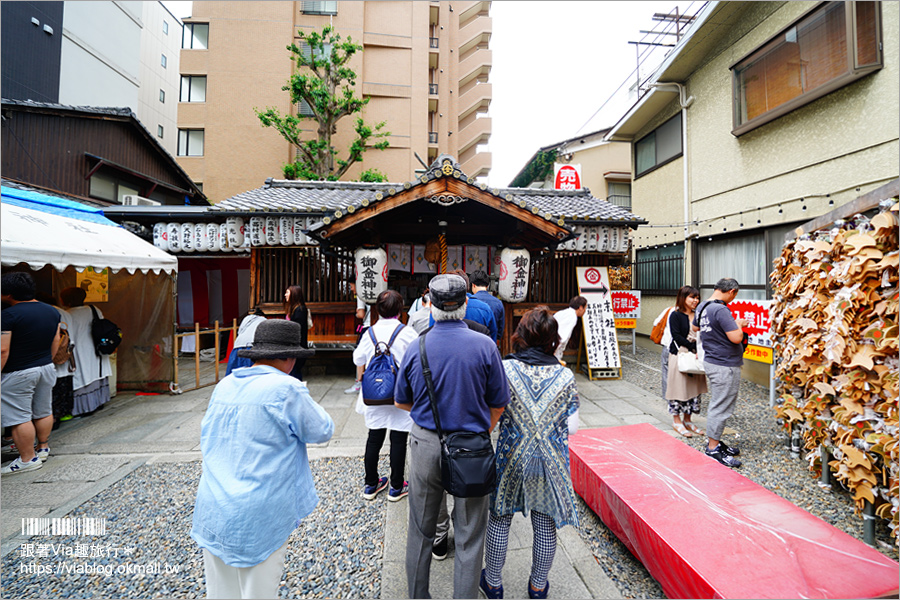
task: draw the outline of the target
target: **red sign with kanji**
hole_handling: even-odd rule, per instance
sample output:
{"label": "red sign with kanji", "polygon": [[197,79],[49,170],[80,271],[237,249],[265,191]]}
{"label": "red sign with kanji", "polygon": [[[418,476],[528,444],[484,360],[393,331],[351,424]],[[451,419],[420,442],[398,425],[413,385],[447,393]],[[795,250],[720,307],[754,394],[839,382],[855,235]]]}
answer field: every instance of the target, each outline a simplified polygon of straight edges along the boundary
{"label": "red sign with kanji", "polygon": [[641,296],[641,291],[611,290],[612,301],[612,305],[615,317],[618,319],[625,318],[640,318]]}
{"label": "red sign with kanji", "polygon": [[581,189],[580,170],[572,165],[560,165],[557,169],[555,179],[554,189],[561,190],[576,190]]}

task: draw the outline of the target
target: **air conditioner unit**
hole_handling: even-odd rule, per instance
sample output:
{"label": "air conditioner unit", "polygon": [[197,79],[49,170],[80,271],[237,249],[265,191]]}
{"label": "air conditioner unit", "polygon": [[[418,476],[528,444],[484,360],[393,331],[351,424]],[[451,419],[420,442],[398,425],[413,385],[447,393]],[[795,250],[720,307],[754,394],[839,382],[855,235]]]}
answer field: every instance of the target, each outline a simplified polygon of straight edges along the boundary
{"label": "air conditioner unit", "polygon": [[135,195],[123,195],[123,205],[130,206],[158,206],[162,204],[157,201],[139,196]]}

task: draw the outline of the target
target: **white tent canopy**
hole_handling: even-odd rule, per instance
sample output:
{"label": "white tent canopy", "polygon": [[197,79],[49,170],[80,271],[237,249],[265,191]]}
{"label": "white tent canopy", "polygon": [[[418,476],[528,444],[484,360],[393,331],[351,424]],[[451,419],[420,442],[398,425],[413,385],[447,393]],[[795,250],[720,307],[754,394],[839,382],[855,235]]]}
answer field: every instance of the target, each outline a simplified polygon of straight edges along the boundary
{"label": "white tent canopy", "polygon": [[136,271],[177,272],[177,259],[143,240],[121,227],[77,219],[3,202],[0,207],[0,261],[5,266],[13,266],[20,263],[27,263],[34,271],[51,264],[57,271],[63,271],[70,265],[80,272],[89,266],[99,270],[108,267],[112,273],[123,269],[132,274]]}

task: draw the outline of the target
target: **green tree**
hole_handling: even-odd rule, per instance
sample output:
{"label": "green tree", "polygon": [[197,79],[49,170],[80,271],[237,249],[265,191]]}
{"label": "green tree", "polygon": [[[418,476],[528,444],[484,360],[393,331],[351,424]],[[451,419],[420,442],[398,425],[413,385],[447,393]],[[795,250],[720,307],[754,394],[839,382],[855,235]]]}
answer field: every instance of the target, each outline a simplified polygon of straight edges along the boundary
{"label": "green tree", "polygon": [[[268,108],[264,111],[253,109],[264,127],[273,127],[290,143],[298,149],[299,154],[295,162],[283,165],[284,176],[289,179],[339,180],[354,163],[362,160],[363,153],[370,147],[380,150],[386,149],[389,145],[388,140],[377,141],[391,134],[382,130],[386,123],[381,122],[373,126],[367,125],[361,117],[356,117],[354,128],[356,136],[350,145],[346,158],[338,158],[338,151],[333,147],[332,138],[337,132],[337,123],[342,118],[360,113],[370,99],[354,96],[356,74],[347,64],[356,53],[362,51],[363,46],[353,43],[349,35],[344,42],[331,26],[325,26],[321,32],[306,33],[298,31],[299,38],[307,44],[302,48],[292,43],[287,48],[297,69],[282,90],[290,92],[292,105],[298,106],[304,100],[313,115],[283,115],[275,108]],[[302,123],[310,120],[318,124],[315,139],[303,139]]]}

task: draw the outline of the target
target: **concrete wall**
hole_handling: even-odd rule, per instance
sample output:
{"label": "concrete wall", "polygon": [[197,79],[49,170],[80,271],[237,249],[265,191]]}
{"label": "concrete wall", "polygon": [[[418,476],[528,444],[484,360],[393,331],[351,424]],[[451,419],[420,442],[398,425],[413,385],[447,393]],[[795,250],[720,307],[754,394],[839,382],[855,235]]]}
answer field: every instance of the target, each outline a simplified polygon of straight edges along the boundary
{"label": "concrete wall", "polygon": [[84,1],[86,2],[64,2],[63,35],[61,54],[59,100],[60,104],[98,106],[129,107],[137,114],[140,80],[140,47],[142,2],[127,2]]}
{"label": "concrete wall", "polygon": [[[175,156],[177,151],[177,117],[180,83],[179,69],[182,33],[182,26],[179,19],[173,16],[157,1],[144,1],[142,15],[143,27],[141,39],[139,103],[137,113],[139,119],[169,153]],[[163,69],[160,57],[163,53],[167,58],[167,66]],[[160,102],[160,90],[165,91],[165,102]],[[158,128],[163,125],[163,138],[158,137]],[[168,33],[164,32],[163,22],[168,24]]]}

